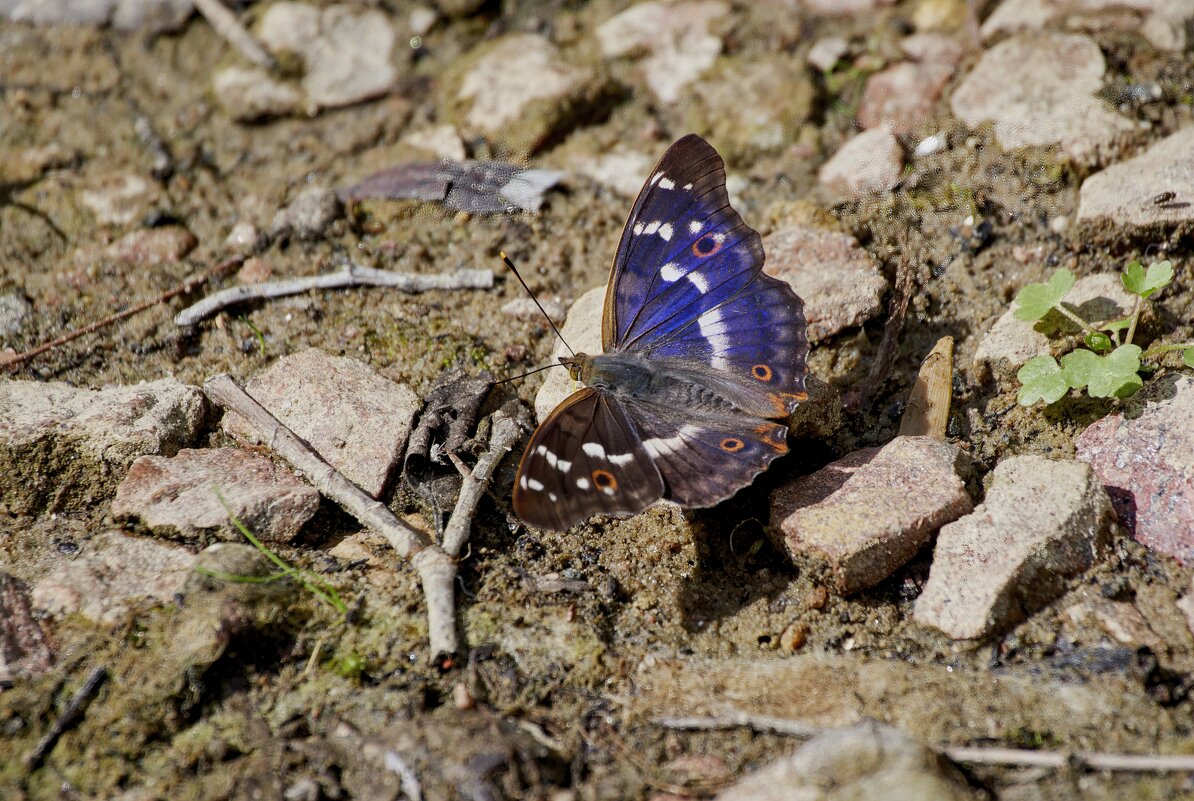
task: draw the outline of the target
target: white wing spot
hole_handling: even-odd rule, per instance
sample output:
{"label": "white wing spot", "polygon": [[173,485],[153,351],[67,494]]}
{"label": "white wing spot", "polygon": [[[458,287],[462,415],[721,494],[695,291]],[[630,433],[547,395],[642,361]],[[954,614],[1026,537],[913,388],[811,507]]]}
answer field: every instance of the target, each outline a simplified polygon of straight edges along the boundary
{"label": "white wing spot", "polygon": [[689,223],[689,229],[690,233],[695,234],[700,233],[704,226],[703,222],[694,220]]}
{"label": "white wing spot", "polygon": [[519,481],[519,485],[523,490],[527,489],[528,485],[528,479],[524,474]]}
{"label": "white wing spot", "polygon": [[714,368],[723,369],[729,366],[727,360],[720,355],[727,351],[732,344],[731,338],[724,333],[724,327],[720,324],[723,322],[719,308],[713,307],[698,317],[697,322],[700,330],[701,336],[709,342],[713,357],[711,363]]}
{"label": "white wing spot", "polygon": [[676,262],[668,262],[661,267],[660,272],[660,276],[665,280],[669,282],[673,282],[684,276],[684,271]]}
{"label": "white wing spot", "polygon": [[610,462],[616,466],[623,466],[633,461],[634,457],[632,453],[626,453],[624,454],[609,454],[607,457]]}
{"label": "white wing spot", "polygon": [[608,496],[612,496],[616,493],[613,487],[608,487],[608,486],[603,489],[603,492]]}
{"label": "white wing spot", "polygon": [[671,179],[664,177],[658,182],[658,186],[662,189],[671,190],[675,188],[675,183]]}
{"label": "white wing spot", "polygon": [[536,448],[536,454],[542,456],[546,455],[548,452],[546,446],[542,444]]}
{"label": "white wing spot", "polygon": [[599,443],[587,442],[582,444],[582,449],[584,453],[591,457],[605,459],[605,452],[604,447]]}
{"label": "white wing spot", "polygon": [[661,225],[661,221],[652,221],[643,228],[643,233],[648,234],[655,234],[659,229]]}
{"label": "white wing spot", "polygon": [[709,288],[708,279],[703,275],[695,271],[693,271],[687,275],[688,280],[703,294],[707,292]]}
{"label": "white wing spot", "polygon": [[693,186],[692,182],[687,184],[685,184],[682,188],[687,191],[691,190]]}
{"label": "white wing spot", "polygon": [[664,173],[661,171],[654,174],[650,180],[650,185],[653,185],[661,181],[664,177]]}
{"label": "white wing spot", "polygon": [[685,443],[681,435],[668,438],[652,438],[643,440],[643,444],[645,449],[651,457],[656,459],[662,456],[666,456],[676,451]]}
{"label": "white wing spot", "polygon": [[532,478],[532,479],[527,480],[527,485],[531,490],[536,491],[540,491],[544,489],[543,483],[537,480]]}
{"label": "white wing spot", "polygon": [[582,490],[588,490],[590,487],[590,483],[588,479],[583,477],[577,479],[575,483],[577,487]]}
{"label": "white wing spot", "polygon": [[565,473],[569,471],[573,462],[561,459],[557,461],[556,466],[558,470]]}
{"label": "white wing spot", "polygon": [[659,236],[666,241],[670,241],[673,233],[673,228],[671,224],[665,223],[659,227],[658,232]]}
{"label": "white wing spot", "polygon": [[644,230],[644,225],[641,221],[634,224],[633,233],[636,235],[641,235]]}
{"label": "white wing spot", "polygon": [[558,496],[554,493],[549,492],[549,501],[554,502],[558,501]]}

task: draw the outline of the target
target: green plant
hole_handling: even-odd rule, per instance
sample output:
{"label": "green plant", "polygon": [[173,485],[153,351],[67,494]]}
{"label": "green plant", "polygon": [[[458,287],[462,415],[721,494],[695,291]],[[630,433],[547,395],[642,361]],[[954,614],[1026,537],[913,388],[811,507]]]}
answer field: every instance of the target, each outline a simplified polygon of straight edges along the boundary
{"label": "green plant", "polygon": [[1150,297],[1172,282],[1175,270],[1169,261],[1154,262],[1146,268],[1134,259],[1120,276],[1125,290],[1134,296],[1133,309],[1127,317],[1099,322],[1087,321],[1062,302],[1075,283],[1074,275],[1064,268],[1055,271],[1046,283],[1035,283],[1025,286],[1016,297],[1015,318],[1030,322],[1038,321],[1054,310],[1082,329],[1085,348],[1080,347],[1062,356],[1059,362],[1049,355],[1036,356],[1023,365],[1017,374],[1021,387],[1017,394],[1020,405],[1029,406],[1041,401],[1053,403],[1061,399],[1071,389],[1084,389],[1092,398],[1129,397],[1144,385],[1140,374],[1155,371],[1158,365],[1146,363],[1169,352],[1182,350],[1183,363],[1194,368],[1194,342],[1174,343],[1155,343],[1145,349],[1134,343],[1139,319]]}

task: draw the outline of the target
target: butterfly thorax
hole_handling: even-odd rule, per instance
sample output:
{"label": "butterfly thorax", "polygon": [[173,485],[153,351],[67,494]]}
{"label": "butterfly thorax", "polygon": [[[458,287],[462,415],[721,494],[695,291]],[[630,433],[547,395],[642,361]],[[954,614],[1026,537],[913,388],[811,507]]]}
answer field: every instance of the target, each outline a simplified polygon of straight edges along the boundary
{"label": "butterfly thorax", "polygon": [[573,379],[624,402],[650,403],[672,408],[712,414],[740,412],[742,406],[719,392],[710,382],[702,380],[700,372],[678,359],[649,359],[639,354],[621,352],[590,355],[582,353],[569,357],[560,357],[559,361],[567,367]]}

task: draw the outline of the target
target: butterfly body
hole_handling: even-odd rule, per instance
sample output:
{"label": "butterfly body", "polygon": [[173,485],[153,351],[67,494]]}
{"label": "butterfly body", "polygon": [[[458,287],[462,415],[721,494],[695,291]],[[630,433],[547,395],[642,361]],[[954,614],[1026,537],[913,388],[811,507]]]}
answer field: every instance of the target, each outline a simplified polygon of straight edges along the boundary
{"label": "butterfly body", "polygon": [[515,511],[528,525],[561,530],[598,513],[621,515],[637,513],[663,497],[687,506],[711,506],[737,492],[787,450],[785,421],[803,398],[807,336],[802,303],[788,285],[764,274],[762,241],[728,204],[722,160],[702,138],[689,134],[670,147],[643,188],[630,215],[612,268],[603,317],[603,354],[565,356],[559,360],[584,387],[562,402],[534,433],[520,464],[513,497]]}

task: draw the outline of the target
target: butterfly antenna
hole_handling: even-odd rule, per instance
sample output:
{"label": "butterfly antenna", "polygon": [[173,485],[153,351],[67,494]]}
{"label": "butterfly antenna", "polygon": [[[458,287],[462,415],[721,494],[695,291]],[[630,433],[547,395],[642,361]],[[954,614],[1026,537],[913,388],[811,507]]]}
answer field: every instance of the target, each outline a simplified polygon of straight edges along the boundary
{"label": "butterfly antenna", "polygon": [[556,335],[573,356],[575,352],[563,337],[559,329],[551,318],[546,312],[519,272],[510,258],[506,255],[504,251],[500,251],[499,254],[504,263],[519,281],[532,300],[551,326]]}
{"label": "butterfly antenna", "polygon": [[499,380],[493,382],[495,385],[524,378],[530,375],[550,369],[554,367],[560,367],[565,365],[557,363],[536,368],[524,373]]}

